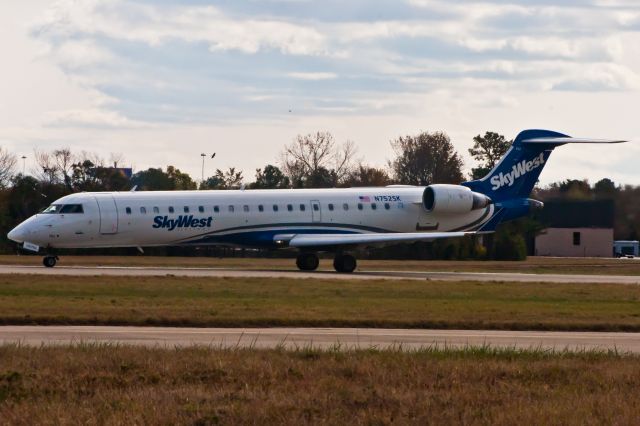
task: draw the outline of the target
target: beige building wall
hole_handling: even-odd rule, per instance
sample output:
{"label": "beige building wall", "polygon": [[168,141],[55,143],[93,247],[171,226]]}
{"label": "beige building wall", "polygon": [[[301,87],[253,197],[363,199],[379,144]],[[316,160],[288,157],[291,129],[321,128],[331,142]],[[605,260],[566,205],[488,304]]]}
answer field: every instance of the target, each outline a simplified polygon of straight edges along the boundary
{"label": "beige building wall", "polygon": [[[577,257],[612,257],[613,249],[613,229],[605,228],[548,228],[535,238],[535,255],[540,256]],[[579,237],[574,241],[574,233],[579,233]]]}

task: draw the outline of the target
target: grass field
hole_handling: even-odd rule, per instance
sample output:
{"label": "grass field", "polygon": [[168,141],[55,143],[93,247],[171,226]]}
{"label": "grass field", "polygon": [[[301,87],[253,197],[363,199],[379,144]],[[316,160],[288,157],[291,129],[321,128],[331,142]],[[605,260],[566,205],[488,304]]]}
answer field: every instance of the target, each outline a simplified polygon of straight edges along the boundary
{"label": "grass field", "polygon": [[322,326],[415,328],[551,330],[640,331],[640,286],[584,284],[406,281],[380,280],[354,281],[243,278],[123,277],[98,276],[94,277],[0,275],[0,324],[74,324],[208,326]]}
{"label": "grass field", "polygon": [[555,424],[561,425],[636,424],[640,410],[640,358],[610,353],[552,353],[540,351],[517,351],[482,348],[453,351],[432,349],[409,353],[364,351],[356,352],[322,352],[310,349],[287,351],[222,350],[202,348],[166,349],[82,345],[73,347],[0,347],[0,417],[4,424],[337,424]]}
{"label": "grass field", "polygon": [[[505,272],[571,274],[634,275],[640,275],[640,261],[627,259],[563,258],[531,257],[522,262],[494,261],[455,261],[359,260],[359,270],[370,271],[390,270],[401,271],[485,272]],[[291,270],[295,269],[295,259],[234,258],[187,257],[120,256],[62,256],[59,265],[64,266],[132,266],[193,267]],[[0,255],[0,265],[19,264],[41,266],[42,256],[30,256]],[[327,258],[321,261],[320,269],[333,271],[332,260]]]}

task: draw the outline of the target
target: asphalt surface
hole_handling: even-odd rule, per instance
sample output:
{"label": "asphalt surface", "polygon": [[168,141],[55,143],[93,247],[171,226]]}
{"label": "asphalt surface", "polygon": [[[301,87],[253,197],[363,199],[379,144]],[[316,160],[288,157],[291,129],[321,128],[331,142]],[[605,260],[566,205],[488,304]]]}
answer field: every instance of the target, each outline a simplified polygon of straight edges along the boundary
{"label": "asphalt surface", "polygon": [[395,348],[400,349],[413,349],[436,346],[453,348],[488,345],[492,347],[528,349],[613,350],[640,353],[640,333],[561,332],[506,331],[442,330],[362,329],[326,328],[263,328],[239,329],[209,328],[121,327],[81,326],[0,326],[0,344],[17,343],[31,346],[88,343],[101,343],[134,345],[150,347],[183,347],[202,345],[218,348],[303,348],[311,346],[315,348],[330,348],[338,346],[343,349]]}
{"label": "asphalt surface", "polygon": [[165,276],[169,275],[184,277],[237,277],[282,278],[313,279],[313,278],[350,280],[355,279],[404,279],[450,281],[488,281],[511,282],[590,283],[640,284],[640,276],[586,275],[500,273],[464,272],[415,272],[393,271],[358,271],[352,274],[342,274],[331,271],[304,272],[289,270],[250,270],[226,268],[127,267],[105,267],[57,266],[53,268],[46,268],[41,266],[1,265],[0,274],[25,274],[91,276],[101,275],[110,276]]}

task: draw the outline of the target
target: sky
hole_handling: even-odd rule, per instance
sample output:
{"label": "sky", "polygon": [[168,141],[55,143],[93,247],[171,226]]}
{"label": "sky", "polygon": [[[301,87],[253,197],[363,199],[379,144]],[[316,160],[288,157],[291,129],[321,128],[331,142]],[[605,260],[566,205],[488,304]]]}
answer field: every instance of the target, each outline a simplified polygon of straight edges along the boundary
{"label": "sky", "polygon": [[218,154],[205,162],[205,175],[233,166],[243,169],[246,181],[251,181],[255,169],[280,160],[283,147],[300,134],[329,130],[339,142],[353,141],[358,146],[358,160],[382,167],[393,157],[390,140],[423,131],[445,131],[464,159],[466,172],[476,165],[467,152],[475,135],[494,130],[511,139],[523,128],[546,128],[581,137],[629,139],[635,141],[624,145],[559,147],[540,178],[542,184],[570,178],[595,181],[608,176],[618,183],[640,184],[640,2],[636,0],[489,0],[481,2],[437,0],[179,0],[25,0],[0,3],[0,53],[0,146],[26,158],[26,171],[34,170],[34,151],[70,147],[74,152],[89,151],[108,159],[111,153],[120,153],[135,170],[173,165],[200,179],[202,153]]}

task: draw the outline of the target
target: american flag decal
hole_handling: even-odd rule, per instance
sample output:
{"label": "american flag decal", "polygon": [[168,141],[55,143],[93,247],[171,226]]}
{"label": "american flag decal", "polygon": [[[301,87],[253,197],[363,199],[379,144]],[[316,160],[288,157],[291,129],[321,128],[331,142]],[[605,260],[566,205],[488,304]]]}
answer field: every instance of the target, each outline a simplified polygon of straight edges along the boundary
{"label": "american flag decal", "polygon": [[359,196],[359,200],[362,202],[371,202],[371,200],[369,196]]}

